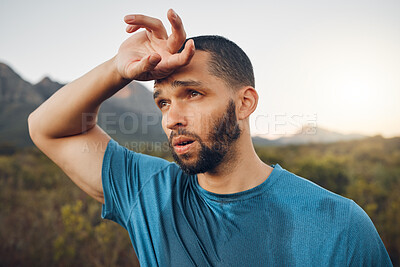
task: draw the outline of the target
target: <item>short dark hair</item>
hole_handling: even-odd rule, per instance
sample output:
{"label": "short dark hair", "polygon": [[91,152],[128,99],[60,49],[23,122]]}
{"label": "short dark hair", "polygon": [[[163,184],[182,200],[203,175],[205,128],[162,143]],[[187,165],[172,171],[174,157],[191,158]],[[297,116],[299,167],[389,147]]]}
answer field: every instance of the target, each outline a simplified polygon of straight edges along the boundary
{"label": "short dark hair", "polygon": [[205,35],[203,36],[199,36],[187,39],[179,52],[182,52],[184,46],[189,39],[193,39],[196,50],[208,52],[211,56],[210,65],[210,73],[215,76],[224,80],[227,84],[235,89],[244,86],[250,86],[255,87],[255,79],[252,65],[250,60],[244,51],[237,45],[233,42],[221,36],[213,35]]}

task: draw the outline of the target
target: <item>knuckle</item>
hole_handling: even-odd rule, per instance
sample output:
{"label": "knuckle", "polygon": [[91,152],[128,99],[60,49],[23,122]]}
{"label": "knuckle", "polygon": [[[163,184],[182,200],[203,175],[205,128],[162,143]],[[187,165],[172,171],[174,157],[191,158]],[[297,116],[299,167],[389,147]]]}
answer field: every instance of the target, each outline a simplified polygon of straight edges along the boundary
{"label": "knuckle", "polygon": [[161,20],[157,19],[155,19],[154,25],[158,28],[162,28],[163,26],[163,24]]}

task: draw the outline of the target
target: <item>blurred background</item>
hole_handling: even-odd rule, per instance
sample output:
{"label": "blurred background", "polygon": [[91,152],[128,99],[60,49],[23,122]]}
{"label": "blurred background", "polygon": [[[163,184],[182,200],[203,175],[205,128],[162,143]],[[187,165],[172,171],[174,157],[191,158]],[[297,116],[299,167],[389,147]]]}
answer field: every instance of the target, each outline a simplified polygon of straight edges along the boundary
{"label": "blurred background", "polygon": [[[124,15],[139,13],[161,18],[169,31],[166,11],[172,7],[183,19],[188,37],[207,34],[222,35],[236,42],[252,60],[256,78],[256,88],[260,96],[258,108],[251,118],[251,127],[257,152],[267,164],[279,163],[282,167],[306,178],[334,192],[355,200],[371,217],[388,251],[395,266],[400,266],[400,23],[400,1],[319,1],[315,0],[295,1],[203,1],[194,3],[187,1],[116,1],[0,0],[0,241],[0,266],[131,266],[137,264],[127,233],[118,225],[100,219],[100,205],[87,197],[44,155],[34,147],[28,135],[26,121],[28,115],[63,85],[77,78],[115,55],[120,44],[128,37],[123,20]],[[134,150],[162,157],[171,160],[160,125],[161,117],[151,98],[152,82],[132,83],[103,104],[99,117],[99,124],[120,143]]]}

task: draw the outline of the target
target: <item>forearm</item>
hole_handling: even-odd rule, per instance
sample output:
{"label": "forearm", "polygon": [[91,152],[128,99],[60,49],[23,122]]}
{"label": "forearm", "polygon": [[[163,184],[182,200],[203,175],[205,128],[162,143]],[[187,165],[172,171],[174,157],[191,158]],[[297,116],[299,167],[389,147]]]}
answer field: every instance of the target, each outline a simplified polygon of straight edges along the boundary
{"label": "forearm", "polygon": [[89,130],[96,125],[96,116],[98,112],[100,104],[126,85],[129,81],[121,77],[117,71],[114,62],[114,58],[100,65],[80,78],[66,85],[60,89],[33,112],[30,115],[28,120],[30,133],[33,139],[38,136],[46,138],[59,138],[79,134]]}

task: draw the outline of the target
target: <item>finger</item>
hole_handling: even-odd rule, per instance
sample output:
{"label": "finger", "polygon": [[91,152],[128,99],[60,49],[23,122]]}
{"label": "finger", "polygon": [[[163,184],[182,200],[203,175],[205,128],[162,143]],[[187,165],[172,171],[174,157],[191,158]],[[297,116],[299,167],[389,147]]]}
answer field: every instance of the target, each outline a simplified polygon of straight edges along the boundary
{"label": "finger", "polygon": [[141,59],[139,63],[135,62],[132,63],[128,68],[128,75],[133,79],[140,76],[141,75],[154,69],[161,60],[161,56],[156,53],[154,53],[150,55]]}
{"label": "finger", "polygon": [[194,41],[191,39],[186,42],[186,43],[184,48],[181,53],[177,53],[171,56],[168,61],[168,69],[173,70],[186,65],[189,64],[195,52],[195,48]]}
{"label": "finger", "polygon": [[167,41],[167,47],[170,53],[176,53],[181,47],[184,43],[186,39],[186,33],[184,29],[183,24],[181,19],[172,8],[168,12],[167,16],[171,24],[172,33],[169,37]]}
{"label": "finger", "polygon": [[163,39],[167,39],[168,37],[166,30],[164,26],[160,20],[158,19],[147,16],[141,15],[128,15],[123,19],[126,23],[131,25],[140,26],[141,28],[145,28],[149,31],[153,33],[156,38]]}
{"label": "finger", "polygon": [[136,31],[141,28],[140,26],[136,25],[128,25],[126,28],[126,32],[128,33],[132,33]]}

